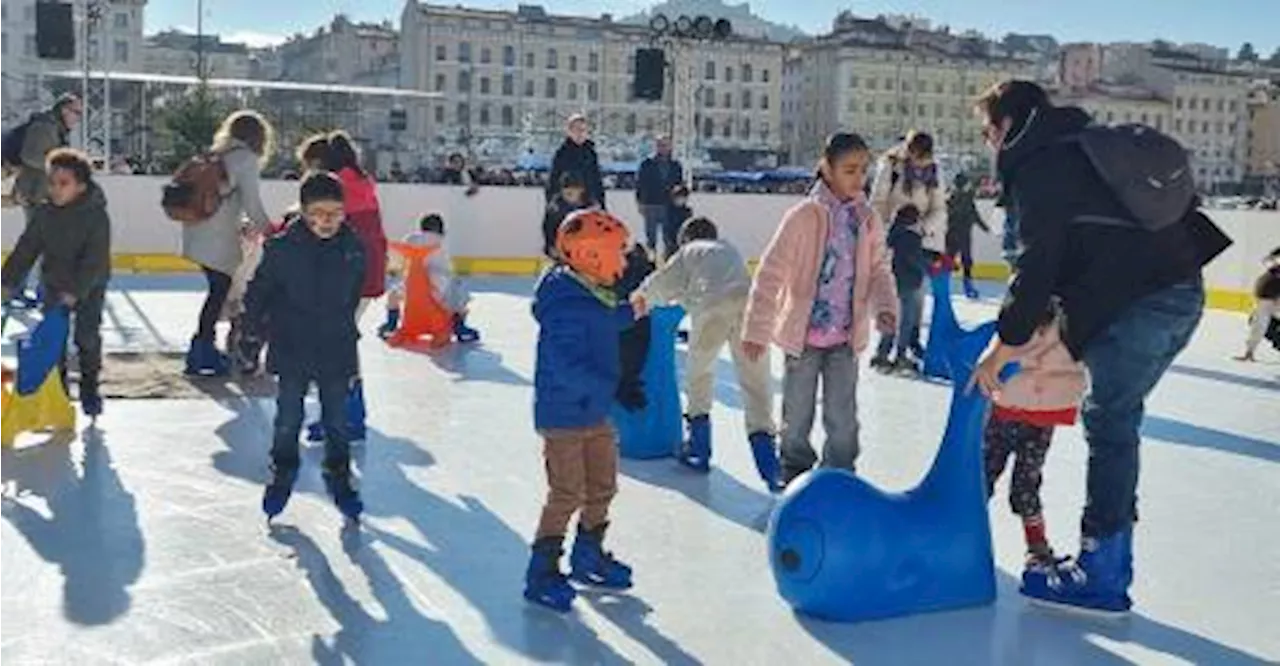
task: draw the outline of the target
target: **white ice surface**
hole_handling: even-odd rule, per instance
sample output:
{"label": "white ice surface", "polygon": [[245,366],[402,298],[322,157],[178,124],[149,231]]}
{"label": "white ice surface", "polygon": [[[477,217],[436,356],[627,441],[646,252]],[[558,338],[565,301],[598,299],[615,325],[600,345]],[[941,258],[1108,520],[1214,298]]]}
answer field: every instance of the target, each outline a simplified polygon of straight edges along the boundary
{"label": "white ice surface", "polygon": [[[798,616],[776,595],[761,533],[771,505],[752,468],[727,355],[718,368],[715,469],[708,478],[687,473],[668,461],[625,462],[609,546],[635,568],[637,585],[629,594],[585,594],[568,617],[530,607],[519,597],[528,547],[544,490],[539,441],[530,427],[534,329],[528,310],[528,280],[474,279],[474,322],[485,335],[483,346],[433,357],[388,349],[371,335],[362,344],[371,437],[359,452],[368,514],[361,534],[347,533],[321,491],[318,448],[308,447],[298,493],[278,522],[287,526],[271,536],[258,509],[273,409],[271,401],[110,401],[98,435],[64,446],[27,439],[3,458],[3,664],[217,663],[504,664],[528,663],[761,664],[1238,664],[1280,662],[1280,357],[1267,349],[1253,366],[1229,361],[1243,337],[1243,316],[1213,312],[1149,403],[1143,459],[1134,615],[1118,625],[1085,621],[1029,609],[1015,591],[1023,551],[1020,529],[999,491],[992,508],[1000,596],[993,607],[857,625],[824,624]],[[860,389],[864,474],[891,489],[913,485],[935,453],[945,416],[949,389],[865,372]],[[121,278],[109,294],[107,348],[183,348],[200,303],[199,281],[186,278]],[[1060,550],[1073,550],[1083,491],[1085,448],[1078,429],[1062,429],[1050,454],[1043,493],[1051,535]],[[967,322],[992,316],[995,300],[956,305]],[[368,331],[381,315],[376,309],[362,322]]]}

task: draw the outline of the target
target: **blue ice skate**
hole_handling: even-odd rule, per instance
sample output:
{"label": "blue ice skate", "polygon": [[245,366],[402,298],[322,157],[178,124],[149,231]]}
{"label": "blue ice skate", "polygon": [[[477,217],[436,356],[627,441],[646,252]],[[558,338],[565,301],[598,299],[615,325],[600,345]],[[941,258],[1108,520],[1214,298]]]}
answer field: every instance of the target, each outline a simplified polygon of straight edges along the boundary
{"label": "blue ice skate", "polygon": [[632,571],[630,567],[616,560],[611,553],[603,550],[603,539],[609,523],[605,523],[591,529],[585,529],[580,524],[570,557],[570,579],[588,585],[611,589],[629,589],[632,585]]}
{"label": "blue ice skate", "polygon": [[684,442],[677,456],[678,461],[696,471],[707,474],[710,470],[710,461],[712,453],[711,434],[709,415],[687,417],[688,439]]}
{"label": "blue ice skate", "polygon": [[526,573],[526,584],[523,595],[527,601],[550,608],[559,612],[568,612],[577,593],[567,581],[566,576],[559,570],[559,560],[562,554],[563,539],[559,537],[543,537],[533,544],[530,561]]}

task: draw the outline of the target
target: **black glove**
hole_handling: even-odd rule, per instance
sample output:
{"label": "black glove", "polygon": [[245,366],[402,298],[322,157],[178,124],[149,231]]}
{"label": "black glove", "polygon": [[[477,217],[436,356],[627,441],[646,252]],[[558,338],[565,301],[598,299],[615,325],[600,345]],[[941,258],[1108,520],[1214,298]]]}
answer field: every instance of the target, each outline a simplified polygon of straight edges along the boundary
{"label": "black glove", "polygon": [[647,399],[645,394],[643,381],[638,378],[626,379],[620,382],[615,393],[615,397],[618,403],[628,410],[633,412],[643,410],[647,405]]}

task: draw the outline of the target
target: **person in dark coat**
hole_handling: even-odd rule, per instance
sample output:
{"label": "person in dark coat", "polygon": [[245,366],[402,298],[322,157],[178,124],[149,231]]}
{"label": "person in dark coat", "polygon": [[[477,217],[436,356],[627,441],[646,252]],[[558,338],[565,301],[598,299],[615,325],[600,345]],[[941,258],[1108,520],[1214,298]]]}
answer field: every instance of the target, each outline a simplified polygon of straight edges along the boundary
{"label": "person in dark coat", "polygon": [[654,154],[642,160],[637,173],[636,196],[639,210],[645,222],[646,244],[651,253],[656,253],[659,236],[664,237],[664,255],[673,254],[677,248],[674,240],[680,224],[674,225],[675,231],[668,235],[667,230],[671,227],[668,218],[672,205],[672,191],[675,186],[683,183],[684,177],[682,165],[671,157],[671,143],[669,137],[657,137]]}
{"label": "person in dark coat", "polygon": [[[45,201],[31,208],[29,221],[3,266],[1,283],[6,301],[20,288],[38,259],[42,259],[40,278],[44,307],[67,307],[74,316],[73,339],[77,349],[80,373],[79,394],[82,409],[87,416],[94,417],[102,413],[102,401],[99,392],[99,379],[102,361],[102,341],[100,331],[106,289],[110,276],[110,223],[104,191],[92,178],[92,166],[87,156],[73,149],[63,148],[49,152],[46,169],[49,175]],[[63,381],[66,387],[66,354],[59,363]]]}
{"label": "person in dark coat", "polygon": [[52,107],[47,111],[35,114],[29,119],[24,130],[18,164],[10,165],[18,169],[13,188],[13,197],[16,203],[29,209],[45,201],[48,197],[46,161],[53,150],[68,146],[68,134],[80,121],[84,109],[81,100],[75,94],[66,94],[59,97]]}
{"label": "person in dark coat", "polygon": [[589,128],[585,115],[575,114],[568,118],[565,140],[554,155],[546,191],[546,198],[549,203],[558,193],[562,175],[570,172],[577,173],[584,181],[589,199],[601,207],[605,207],[605,192],[595,145],[588,137]]}
{"label": "person in dark coat", "polygon": [[966,175],[960,172],[953,178],[953,185],[947,201],[948,215],[948,223],[946,237],[946,250],[949,257],[959,256],[964,278],[964,290],[968,298],[975,299],[979,296],[972,280],[973,257],[972,252],[972,230],[975,225],[990,234],[990,229],[976,207],[974,187]]}
{"label": "person in dark coat", "polygon": [[291,225],[283,235],[267,242],[262,260],[245,296],[244,337],[251,342],[269,328],[269,363],[278,375],[277,411],[271,452],[273,477],[263,498],[263,509],[270,517],[281,512],[288,499],[300,465],[299,437],[304,415],[304,398],[312,382],[318,386],[325,437],[324,477],[330,493],[346,515],[358,514],[362,505],[350,478],[349,428],[345,408],[348,389],[359,373],[355,312],[360,300],[366,260],[363,244],[349,225],[345,224],[343,183],[329,172],[310,172],[300,184],[301,222]]}
{"label": "person in dark coat", "polygon": [[1000,374],[1012,357],[1011,349],[1030,341],[1053,297],[1060,299],[1065,318],[1061,336],[1072,356],[1087,365],[1092,385],[1082,411],[1085,437],[1089,447],[1086,502],[1081,523],[1081,552],[1066,564],[1029,565],[1022,577],[1022,593],[1044,603],[1115,615],[1130,610],[1129,588],[1134,576],[1132,551],[1143,403],[1195,331],[1206,303],[1201,267],[1232,243],[1193,203],[1181,221],[1154,232],[1138,226],[1097,223],[1090,220],[1134,220],[1091,163],[1078,142],[1068,141],[1092,122],[1080,108],[1052,106],[1043,88],[1028,81],[1007,81],[994,86],[978,100],[977,109],[984,121],[984,136],[996,156],[997,169],[1019,218],[1022,250],[998,319],[998,337],[974,372],[973,381],[989,396],[1001,391]]}
{"label": "person in dark coat", "polygon": [[548,204],[543,216],[542,227],[544,242],[544,255],[551,259],[556,259],[555,252],[556,239],[560,225],[570,213],[596,205],[587,197],[585,181],[575,172],[566,172],[560,177],[559,192]]}

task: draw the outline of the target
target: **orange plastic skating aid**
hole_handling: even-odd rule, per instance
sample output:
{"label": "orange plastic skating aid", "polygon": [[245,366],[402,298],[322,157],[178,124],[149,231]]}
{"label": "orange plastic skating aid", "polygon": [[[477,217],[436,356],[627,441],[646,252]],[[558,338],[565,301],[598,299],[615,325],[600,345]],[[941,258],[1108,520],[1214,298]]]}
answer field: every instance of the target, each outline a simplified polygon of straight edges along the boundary
{"label": "orange plastic skating aid", "polygon": [[572,213],[561,224],[557,232],[556,249],[571,268],[595,282],[605,286],[611,286],[621,277],[624,268],[629,234],[625,225],[617,218],[608,212],[600,209],[589,209]]}
{"label": "orange plastic skating aid", "polygon": [[405,263],[404,296],[402,307],[402,318],[398,329],[387,340],[388,344],[395,346],[409,345],[425,339],[434,347],[446,346],[451,342],[453,313],[436,297],[436,290],[430,281],[426,264],[429,257],[441,248],[437,246],[422,246],[400,242],[390,242],[389,249],[402,255]]}

